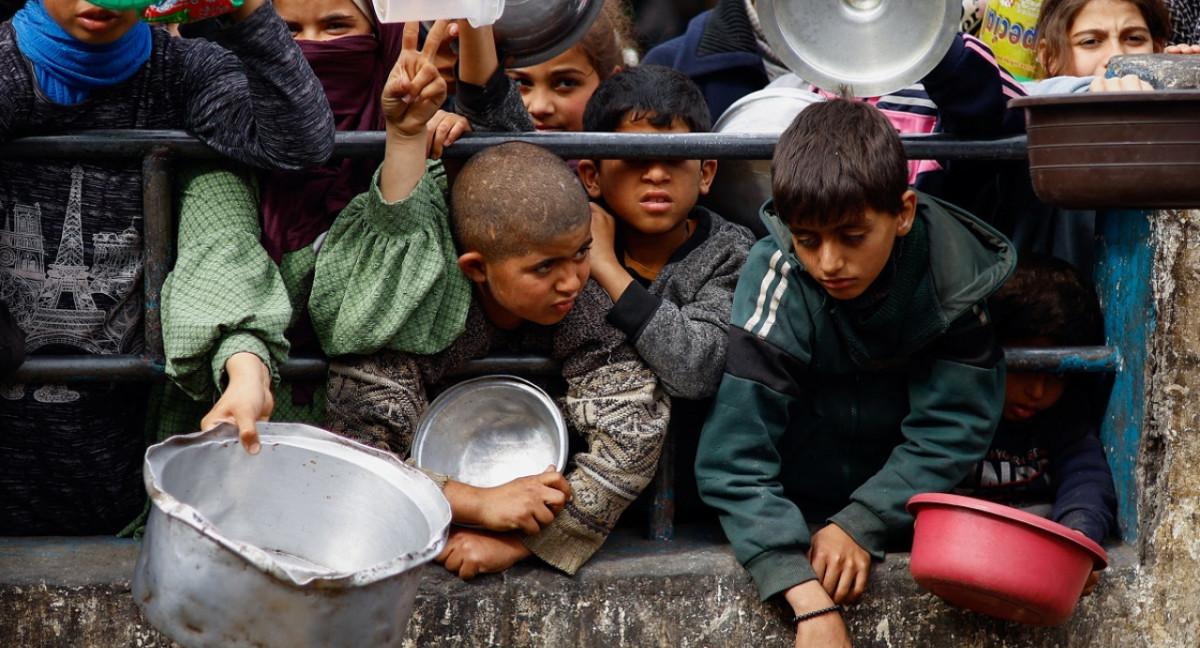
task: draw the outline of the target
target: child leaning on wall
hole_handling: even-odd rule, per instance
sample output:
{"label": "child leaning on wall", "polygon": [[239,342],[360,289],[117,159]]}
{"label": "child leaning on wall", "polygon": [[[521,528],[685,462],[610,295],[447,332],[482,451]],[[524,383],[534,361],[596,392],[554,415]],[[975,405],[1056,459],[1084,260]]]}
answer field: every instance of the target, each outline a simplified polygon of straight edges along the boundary
{"label": "child leaning on wall", "polygon": [[[606,320],[625,333],[674,401],[671,429],[681,441],[678,455],[680,475],[690,475],[694,459],[695,440],[722,375],[734,288],[754,238],[747,228],[729,222],[696,202],[708,192],[717,169],[717,160],[579,160],[577,172],[593,200],[591,274],[615,302]],[[709,132],[709,116],[698,87],[682,72],[662,66],[637,66],[620,72],[602,82],[586,106],[583,126],[589,132],[664,133]],[[697,501],[690,477],[676,483],[678,513]]]}
{"label": "child leaning on wall", "polygon": [[[1097,543],[1103,542],[1115,525],[1115,486],[1097,431],[1103,410],[1094,376],[1061,374],[1040,371],[1020,372],[1007,371],[1003,414],[990,450],[955,491],[1036,512],[1081,533]],[[1074,268],[1064,261],[1043,255],[1022,255],[1012,276],[988,301],[999,341],[1004,347],[1088,346],[1104,343],[1102,317],[1096,295]],[[1097,570],[1089,581],[1085,593],[1089,593],[1100,576]]]}
{"label": "child leaning on wall", "polygon": [[[457,331],[437,335],[412,316],[419,301],[426,315],[436,312],[435,297],[447,285],[442,282],[413,283],[401,261],[419,253],[436,257],[446,251],[435,245],[406,245],[425,232],[420,225],[397,227],[363,217],[364,200],[352,200],[369,189],[379,162],[358,158],[337,161],[316,170],[265,175],[192,164],[181,173],[178,259],[163,288],[163,324],[168,374],[180,389],[169,389],[165,399],[156,400],[159,437],[230,423],[238,427],[247,449],[256,449],[255,421],[268,419],[324,424],[324,375],[317,384],[279,379],[278,368],[292,354],[305,357],[372,352],[381,348],[430,351],[446,346]],[[370,7],[345,0],[315,6],[301,0],[281,0],[276,4],[329,97],[340,130],[385,130],[380,94],[402,50],[402,26],[373,23]],[[487,130],[492,120],[532,127],[515,88],[498,63],[490,27],[474,29],[465,21],[439,25],[435,39],[459,27],[459,94],[456,108],[470,117],[474,129]],[[442,129],[450,120],[439,110],[428,126],[430,155],[435,158],[458,136],[459,128]],[[456,257],[450,249],[446,268],[457,275]],[[332,245],[326,233],[336,231]]]}
{"label": "child leaning on wall", "polygon": [[612,302],[598,285],[588,280],[588,254],[592,239],[590,210],[577,177],[561,159],[536,145],[514,142],[486,149],[471,158],[454,181],[449,209],[427,173],[409,201],[416,216],[438,220],[448,213],[459,251],[458,265],[473,287],[465,329],[444,352],[422,355],[384,351],[368,356],[344,356],[331,361],[327,412],[329,427],[407,457],[416,423],[428,404],[426,392],[468,361],[495,352],[542,354],[559,362],[567,388],[563,405],[569,426],[586,440],[587,448],[572,456],[573,471],[563,466],[495,488],[481,490],[440,476],[456,522],[484,528],[454,528],[439,561],[463,578],[502,570],[532,554],[572,575],[600,547],[620,515],[653,478],[669,417],[669,400],[622,333],[604,320]]}
{"label": "child leaning on wall", "polygon": [[[175,38],[140,21],[136,10],[111,11],[81,0],[34,0],[0,27],[0,139],[87,129],[184,129],[223,155],[266,169],[296,169],[323,164],[333,149],[333,120],[319,85],[270,3],[251,0],[220,20],[219,43]],[[0,159],[0,203],[6,211],[0,245],[0,290],[26,336],[25,347],[29,356],[137,354],[144,351],[142,269],[144,265],[142,159],[79,158],[75,159]],[[9,384],[0,388],[0,492],[0,534],[105,534],[117,532],[141,511],[146,497],[141,477],[147,386],[135,383]]]}
{"label": "child leaning on wall", "polygon": [[781,594],[797,616],[797,645],[849,645],[840,605],[857,599],[867,585],[871,560],[910,540],[912,520],[903,507],[915,493],[950,491],[985,453],[1001,413],[1005,366],[983,301],[1005,281],[1016,259],[1005,237],[961,209],[908,189],[906,160],[898,134],[883,114],[865,102],[834,98],[807,107],[781,135],[772,163],[773,200],[762,208],[772,234],[753,246],[735,293],[724,377],[701,435],[696,471],[701,497],[720,512],[722,525],[740,562],[749,570],[764,601]]}
{"label": "child leaning on wall", "polygon": [[549,60],[532,66],[509,68],[508,73],[518,85],[525,106],[533,120],[536,130],[546,132],[583,131],[583,115],[587,102],[600,83],[626,66],[625,51],[634,47],[633,28],[629,16],[629,9],[623,0],[605,0],[600,12],[589,29],[571,48]]}

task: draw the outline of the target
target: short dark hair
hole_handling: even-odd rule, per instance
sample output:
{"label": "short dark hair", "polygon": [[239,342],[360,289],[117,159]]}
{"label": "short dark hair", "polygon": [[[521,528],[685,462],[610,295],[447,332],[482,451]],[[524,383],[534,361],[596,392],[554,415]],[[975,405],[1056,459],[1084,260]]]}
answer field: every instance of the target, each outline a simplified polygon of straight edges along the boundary
{"label": "short dark hair", "polygon": [[513,141],[487,148],[473,155],[458,174],[451,192],[451,226],[461,252],[477,251],[488,261],[495,262],[526,253],[534,246],[572,231],[591,221],[588,199],[576,175],[560,157],[537,145]]}
{"label": "short dark hair", "polygon": [[788,225],[830,226],[859,215],[868,207],[894,215],[903,209],[903,195],[908,188],[908,172],[907,159],[897,130],[880,111],[868,103],[854,99],[833,98],[805,107],[781,135],[777,143],[771,165],[772,195],[776,212]]}
{"label": "short dark hair", "polygon": [[993,320],[998,339],[1003,343],[1034,338],[1047,338],[1056,346],[1080,346],[1101,344],[1104,340],[1103,318],[1095,291],[1072,265],[1065,261],[1048,255],[1028,253],[1019,256],[1017,267],[1007,281],[988,301],[988,308]]}
{"label": "short dark hair", "polygon": [[[1078,14],[1090,0],[1042,0],[1037,21],[1037,41],[1045,45],[1044,61],[1040,56],[1038,63],[1038,78],[1059,75],[1071,56],[1069,32]],[[1126,0],[1138,8],[1149,29],[1155,52],[1162,52],[1171,33],[1171,22],[1169,10],[1162,0]]]}
{"label": "short dark hair", "polygon": [[644,119],[656,127],[667,127],[677,118],[686,124],[691,132],[707,132],[711,130],[711,118],[707,105],[699,88],[686,74],[669,67],[653,65],[641,65],[624,69],[601,82],[587,103],[583,117],[583,130],[594,132],[614,132],[627,117],[634,121]]}

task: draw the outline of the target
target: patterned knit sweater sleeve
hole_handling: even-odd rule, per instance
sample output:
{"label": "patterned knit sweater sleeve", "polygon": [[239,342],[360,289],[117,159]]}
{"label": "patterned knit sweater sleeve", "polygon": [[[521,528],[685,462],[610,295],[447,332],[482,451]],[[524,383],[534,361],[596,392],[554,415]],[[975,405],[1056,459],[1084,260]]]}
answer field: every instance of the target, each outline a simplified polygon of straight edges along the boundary
{"label": "patterned knit sweater sleeve", "polygon": [[523,102],[517,84],[504,72],[503,68],[498,67],[496,71],[483,87],[459,81],[455,107],[456,112],[467,118],[475,132],[527,132],[535,130],[533,121]]}
{"label": "patterned knit sweater sleeve", "polygon": [[431,355],[444,349],[462,333],[471,299],[470,283],[456,265],[458,257],[449,228],[445,172],[440,162],[431,160],[419,183],[407,198],[388,204],[380,193],[378,171],[368,190],[354,199],[338,216],[318,252],[309,309],[312,323],[326,355],[367,354],[385,349]]}
{"label": "patterned knit sweater sleeve", "polygon": [[266,169],[295,170],[320,166],[332,155],[334,127],[333,116],[321,85],[292,38],[288,29],[269,2],[242,21],[218,32],[215,38],[220,47],[199,39],[170,39],[170,46],[180,50],[181,62],[176,69],[178,77],[170,80],[175,84],[176,95],[183,104],[185,128],[213,149],[233,159]]}
{"label": "patterned knit sweater sleeve", "polygon": [[595,282],[590,281],[566,319],[557,326],[553,355],[563,363],[563,375],[569,385],[564,406],[569,423],[585,438],[588,447],[571,458],[574,468],[566,476],[573,490],[572,500],[554,521],[537,534],[524,539],[525,545],[544,561],[572,575],[600,548],[626,507],[640,494],[654,476],[669,420],[669,399],[653,374],[624,339],[623,335],[605,322],[605,315],[612,302]]}
{"label": "patterned knit sweater sleeve", "polygon": [[167,374],[194,399],[209,399],[222,381],[225,361],[234,353],[247,351],[259,356],[272,370],[272,378],[278,380],[276,368],[287,359],[289,346],[284,334],[293,313],[290,301],[278,268],[261,246],[257,184],[253,175],[215,166],[199,165],[184,169],[180,179],[180,205],[177,261],[162,288],[162,321]]}

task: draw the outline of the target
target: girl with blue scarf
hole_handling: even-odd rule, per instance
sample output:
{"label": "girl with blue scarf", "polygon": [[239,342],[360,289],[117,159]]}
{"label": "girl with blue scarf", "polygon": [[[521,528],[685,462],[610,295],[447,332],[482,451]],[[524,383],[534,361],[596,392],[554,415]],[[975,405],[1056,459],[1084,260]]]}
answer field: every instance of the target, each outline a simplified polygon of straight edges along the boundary
{"label": "girl with blue scarf", "polygon": [[[32,0],[0,28],[0,141],[32,135],[55,135],[81,130],[185,130],[222,155],[267,170],[296,170],[323,165],[333,150],[333,117],[321,86],[269,1],[247,0],[218,25],[212,40],[174,38],[141,22],[133,0],[95,0],[118,9],[104,8],[83,0]],[[74,355],[102,356],[142,354],[146,351],[142,273],[144,263],[142,159],[78,157],[0,158],[0,294],[24,336],[26,357]],[[34,381],[0,384],[0,536],[116,534],[138,517],[146,501],[141,478],[149,387],[146,383],[106,382],[44,384]]]}

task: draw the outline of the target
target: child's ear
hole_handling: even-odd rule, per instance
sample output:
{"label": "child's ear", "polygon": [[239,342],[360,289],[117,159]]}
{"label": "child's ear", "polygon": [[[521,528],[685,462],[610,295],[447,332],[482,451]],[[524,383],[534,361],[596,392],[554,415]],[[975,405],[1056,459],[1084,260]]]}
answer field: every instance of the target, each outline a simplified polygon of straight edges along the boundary
{"label": "child's ear", "polygon": [[699,189],[700,195],[708,195],[717,170],[717,160],[713,159],[701,160],[701,173]]}
{"label": "child's ear", "polygon": [[911,230],[916,210],[918,200],[915,191],[908,189],[902,196],[902,207],[900,211],[897,215],[898,220],[897,227],[897,236],[902,237],[908,234]]}
{"label": "child's ear", "polygon": [[578,162],[577,173],[583,184],[589,196],[594,199],[598,199],[602,197],[602,193],[598,183],[599,171],[594,160],[583,159]]}
{"label": "child's ear", "polygon": [[480,253],[476,251],[472,251],[462,254],[458,259],[458,265],[461,271],[472,281],[478,283],[484,283],[487,277],[486,266],[486,261]]}
{"label": "child's ear", "polygon": [[1041,67],[1046,77],[1055,76],[1051,70],[1051,65],[1052,61],[1049,60],[1048,48],[1047,48],[1045,40],[1039,40],[1037,46],[1036,60]]}

